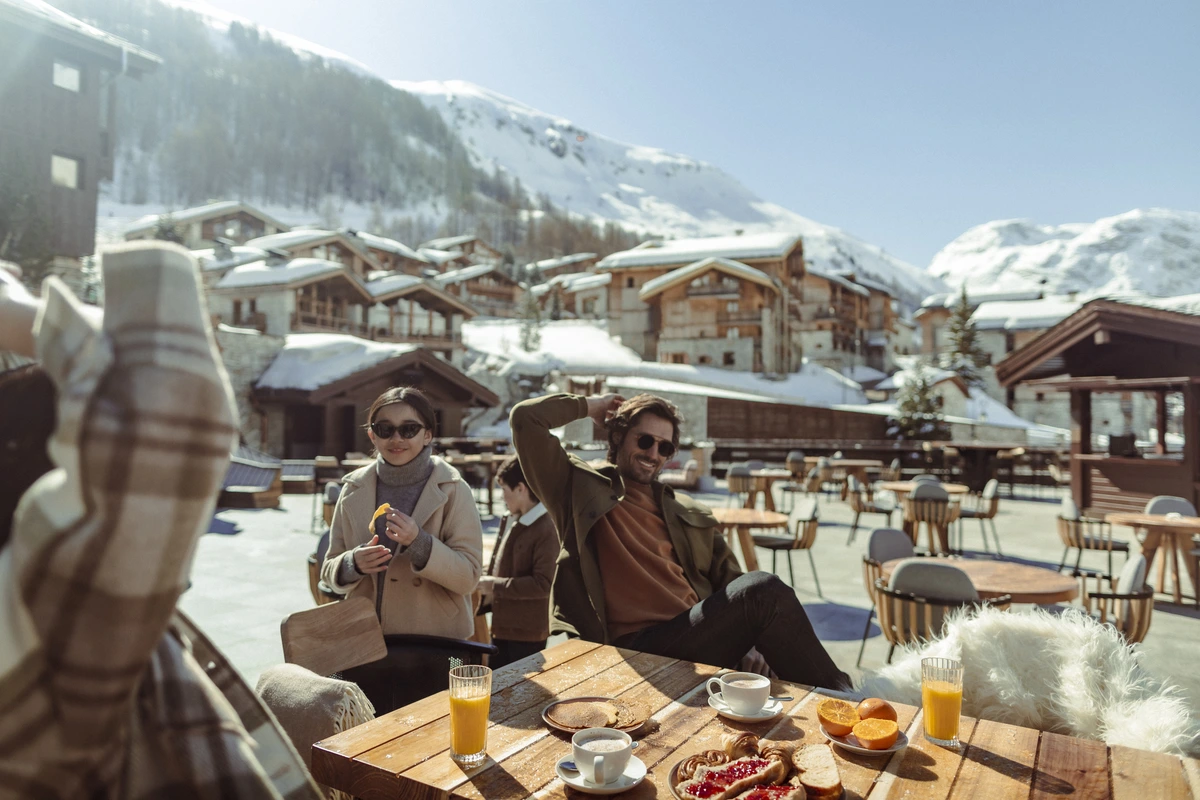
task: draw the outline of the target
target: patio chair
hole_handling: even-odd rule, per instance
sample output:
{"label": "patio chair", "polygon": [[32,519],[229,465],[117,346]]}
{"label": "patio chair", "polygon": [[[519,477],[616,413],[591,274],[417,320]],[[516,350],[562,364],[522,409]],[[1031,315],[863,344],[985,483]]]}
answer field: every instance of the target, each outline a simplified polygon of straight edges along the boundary
{"label": "patio chair", "polygon": [[733,507],[742,506],[747,502],[750,495],[754,490],[754,480],[751,474],[751,468],[744,463],[731,465],[727,474],[729,498],[729,505]]}
{"label": "patio chair", "polygon": [[1070,550],[1075,547],[1078,551],[1073,570],[1079,571],[1083,550],[1107,552],[1108,570],[1107,574],[1111,577],[1114,573],[1113,564],[1113,552],[1125,552],[1127,560],[1130,551],[1128,542],[1112,539],[1112,526],[1102,520],[1082,517],[1072,497],[1068,496],[1062,499],[1060,514],[1057,520],[1057,528],[1060,538],[1064,545],[1064,552],[1058,568],[1060,572],[1066,563]]}
{"label": "patio chair", "polygon": [[882,470],[880,477],[881,481],[894,482],[902,480],[902,464],[899,458],[894,458],[890,465]]}
{"label": "patio chair", "polygon": [[960,504],[959,517],[959,537],[958,550],[963,550],[964,534],[964,519],[978,519],[981,527],[981,535],[985,552],[990,552],[987,537],[987,527],[990,523],[993,538],[995,542],[997,555],[1003,556],[994,520],[999,506],[998,493],[999,481],[993,478],[988,481],[980,495],[970,495],[967,503]]}
{"label": "patio chair", "polygon": [[917,483],[930,483],[939,484],[942,482],[938,476],[927,473],[919,474],[912,479],[912,482]]}
{"label": "patio chair", "polygon": [[659,482],[676,489],[693,490],[697,487],[699,480],[699,462],[695,459],[689,459],[681,470],[665,470],[659,474]]}
{"label": "patio chair", "polygon": [[795,536],[784,536],[764,534],[754,534],[752,538],[755,546],[770,550],[772,557],[772,574],[776,573],[777,559],[780,552],[785,552],[792,586],[796,586],[792,554],[795,550],[803,550],[807,552],[813,574],[818,596],[823,597],[811,549],[815,543],[819,522],[819,515],[816,499],[809,498],[801,501],[795,525]]}
{"label": "patio chair", "polygon": [[[1154,603],[1154,589],[1145,583],[1147,563],[1143,556],[1138,555],[1128,559],[1116,581],[1112,582],[1110,577],[1094,571],[1076,571],[1076,576],[1081,578],[1082,602],[1087,612],[1098,619],[1101,624],[1109,624],[1118,630],[1130,645],[1143,642],[1150,626]],[[1093,589],[1088,587],[1088,578],[1094,579]]]}
{"label": "patio chair", "polygon": [[847,479],[847,500],[855,516],[853,520],[847,543],[847,547],[852,543],[856,535],[859,519],[863,513],[885,515],[886,523],[890,528],[892,514],[895,510],[895,501],[889,501],[884,497],[876,498],[872,496],[867,487],[851,474]]}
{"label": "patio chair", "polygon": [[745,464],[749,469],[754,470],[758,470],[765,469],[767,464],[762,460],[755,459],[746,461]]}
{"label": "patio chair", "polygon": [[949,528],[957,518],[960,508],[960,504],[950,502],[949,495],[939,483],[924,481],[918,483],[909,494],[904,506],[905,522],[911,526],[912,540],[915,546],[919,541],[920,528],[922,524],[926,525],[930,554],[949,551]]}
{"label": "patio chair", "polygon": [[[314,460],[314,479],[315,483],[313,497],[312,520],[310,524],[310,532],[315,532],[317,520],[322,518],[317,513],[316,505],[318,496],[324,495],[327,503],[329,502],[327,488],[331,484],[339,484],[345,472],[337,458],[332,456],[317,456]],[[329,525],[328,518],[324,524]]]}
{"label": "patio chair", "polygon": [[323,519],[324,523],[327,527],[331,525],[333,513],[336,506],[337,501],[340,496],[341,486],[341,482],[330,482],[325,485],[323,507]]}
{"label": "patio chair", "polygon": [[785,462],[785,467],[792,473],[793,477],[798,479],[803,477],[806,473],[805,466],[805,455],[803,451],[796,450],[788,452]]}
{"label": "patio chair", "polygon": [[[983,604],[965,572],[956,567],[930,559],[915,559],[899,564],[886,586],[881,578],[876,581],[877,607],[881,630],[890,644],[887,662],[890,663],[896,646],[931,640],[940,635],[945,617],[949,612],[963,607],[978,608]],[[1005,595],[986,602],[990,605],[1006,610],[1011,604],[1011,596]]]}
{"label": "patio chair", "polygon": [[[1194,567],[1193,574],[1200,574],[1200,547],[1196,547],[1190,551],[1189,555],[1193,560]],[[1200,611],[1200,588],[1194,587],[1194,608]],[[1198,543],[1193,538],[1193,544]]]}
{"label": "patio chair", "polygon": [[871,622],[876,613],[877,599],[875,588],[876,581],[882,577],[882,564],[890,560],[913,557],[915,553],[911,539],[904,531],[893,528],[878,528],[871,532],[868,544],[868,553],[863,556],[863,575],[864,585],[871,601],[871,605],[865,625],[856,666],[860,666]]}
{"label": "patio chair", "polygon": [[310,590],[317,605],[322,605],[340,600],[343,596],[333,591],[320,577],[321,568],[328,552],[330,536],[328,528],[322,535],[314,552],[308,556],[308,570]]}
{"label": "patio chair", "polygon": [[1185,516],[1195,517],[1197,513],[1196,509],[1192,503],[1181,497],[1164,495],[1155,497],[1148,501],[1143,512],[1149,514],[1163,515],[1175,513]]}
{"label": "patio chair", "polygon": [[789,513],[795,508],[796,495],[809,493],[804,479],[805,473],[804,453],[800,451],[790,451],[786,459],[786,467],[792,474],[792,479],[779,484],[780,492],[779,510],[784,513]]}

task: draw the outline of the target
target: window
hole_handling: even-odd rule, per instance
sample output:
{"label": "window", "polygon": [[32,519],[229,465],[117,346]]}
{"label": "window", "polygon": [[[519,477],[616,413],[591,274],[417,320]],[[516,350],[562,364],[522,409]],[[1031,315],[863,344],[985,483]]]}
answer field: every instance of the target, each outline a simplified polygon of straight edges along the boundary
{"label": "window", "polygon": [[698,361],[698,363],[702,365],[709,365],[713,362],[711,356],[707,355],[700,355]]}
{"label": "window", "polygon": [[735,366],[735,353],[727,351],[723,353],[723,366]]}
{"label": "window", "polygon": [[66,61],[55,59],[53,65],[53,85],[77,93],[81,91],[81,72],[78,66]]}
{"label": "window", "polygon": [[635,288],[635,279],[632,277],[627,277],[625,285],[626,288]]}
{"label": "window", "polygon": [[670,353],[667,357],[667,362],[674,364],[687,364],[687,355],[684,353]]}
{"label": "window", "polygon": [[726,305],[726,312],[738,312],[738,301],[729,301]]}
{"label": "window", "polygon": [[1043,402],[1045,398],[1045,394],[1041,392],[1037,392],[1039,393],[1036,393],[1036,401],[1039,402]]}
{"label": "window", "polygon": [[79,160],[53,154],[51,164],[53,185],[74,189],[79,189],[81,184],[80,165]]}

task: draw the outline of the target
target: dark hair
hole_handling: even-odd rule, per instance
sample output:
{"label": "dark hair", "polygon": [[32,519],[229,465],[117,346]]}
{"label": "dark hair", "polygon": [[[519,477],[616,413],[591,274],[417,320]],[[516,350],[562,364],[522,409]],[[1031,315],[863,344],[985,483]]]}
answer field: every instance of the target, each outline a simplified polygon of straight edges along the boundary
{"label": "dark hair", "polygon": [[497,479],[503,482],[509,489],[514,489],[520,484],[525,484],[530,494],[535,503],[540,501],[526,480],[518,459],[517,455],[511,455],[502,461],[497,471]]}
{"label": "dark hair", "polygon": [[56,425],[56,390],[49,376],[41,366],[32,364],[0,373],[0,473],[4,478],[0,483],[0,548],[8,541],[16,507],[22,495],[40,477],[54,468],[46,447]]}
{"label": "dark hair", "polygon": [[636,425],[638,419],[644,414],[652,414],[671,422],[673,427],[672,444],[678,447],[683,417],[676,406],[668,400],[643,392],[623,402],[615,414],[605,423],[608,434],[608,461],[615,464],[617,452],[626,432]]}
{"label": "dark hair", "polygon": [[407,404],[413,409],[432,435],[436,436],[436,415],[433,405],[423,392],[413,387],[393,387],[384,392],[373,402],[368,411],[365,428],[369,428],[375,420],[375,416],[382,407],[399,403]]}

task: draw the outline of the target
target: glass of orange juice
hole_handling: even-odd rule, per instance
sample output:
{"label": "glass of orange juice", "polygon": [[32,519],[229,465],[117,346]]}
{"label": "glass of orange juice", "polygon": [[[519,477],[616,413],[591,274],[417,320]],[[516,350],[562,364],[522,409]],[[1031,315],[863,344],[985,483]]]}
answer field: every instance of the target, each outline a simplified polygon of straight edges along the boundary
{"label": "glass of orange juice", "polygon": [[962,689],[963,669],[961,661],[944,658],[924,658],[921,663],[922,669],[922,700],[924,720],[924,731],[926,739],[941,746],[955,747],[959,745],[958,732],[962,703]]}
{"label": "glass of orange juice", "polygon": [[486,750],[492,671],[486,666],[466,665],[450,669],[449,688],[451,742],[451,757],[460,764],[471,767],[482,763],[486,756]]}

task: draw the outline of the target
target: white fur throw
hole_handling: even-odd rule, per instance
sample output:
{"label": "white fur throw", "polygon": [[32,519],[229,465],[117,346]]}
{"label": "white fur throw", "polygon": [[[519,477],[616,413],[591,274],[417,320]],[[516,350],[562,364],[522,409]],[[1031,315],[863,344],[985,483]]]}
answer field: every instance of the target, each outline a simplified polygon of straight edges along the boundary
{"label": "white fur throw", "polygon": [[921,658],[946,656],[964,662],[964,715],[1163,753],[1195,755],[1200,745],[1200,724],[1178,687],[1163,683],[1143,669],[1140,650],[1127,646],[1119,633],[1073,608],[1056,615],[1037,608],[1012,613],[983,607],[976,615],[957,613],[948,620],[944,638],[901,653],[891,665],[865,674],[857,692],[921,706]]}

